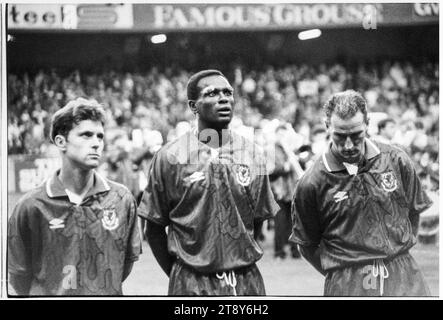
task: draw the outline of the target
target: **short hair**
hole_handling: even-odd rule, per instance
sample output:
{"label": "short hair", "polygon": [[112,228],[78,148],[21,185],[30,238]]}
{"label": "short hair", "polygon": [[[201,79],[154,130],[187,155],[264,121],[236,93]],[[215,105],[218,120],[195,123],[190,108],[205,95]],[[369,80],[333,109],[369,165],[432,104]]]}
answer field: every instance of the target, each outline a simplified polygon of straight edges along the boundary
{"label": "short hair", "polygon": [[286,130],[288,129],[286,125],[287,124],[279,124],[276,128],[275,130],[276,132],[282,130]]}
{"label": "short hair", "polygon": [[388,123],[392,123],[396,124],[395,123],[394,119],[390,118],[385,118],[387,119],[384,119],[378,122],[377,127],[378,125],[378,131],[381,132],[381,130],[385,128]]}
{"label": "short hair", "polygon": [[105,113],[103,107],[95,100],[89,100],[82,98],[78,98],[69,102],[62,108],[55,112],[51,119],[50,138],[53,143],[56,136],[61,135],[67,137],[69,133],[75,125],[79,124],[81,121],[86,120],[98,121],[105,125]]}
{"label": "short hair", "polygon": [[353,90],[348,90],[333,94],[324,105],[323,108],[326,116],[326,120],[327,124],[330,124],[330,120],[333,112],[335,112],[341,119],[346,120],[352,118],[359,111],[363,112],[364,120],[367,124],[368,122],[367,105],[366,101],[361,94]]}
{"label": "short hair", "polygon": [[187,84],[187,96],[188,100],[197,100],[199,96],[199,93],[198,82],[203,78],[214,75],[218,75],[223,77],[227,79],[224,75],[223,73],[218,70],[214,69],[206,69],[208,70],[203,70],[196,73],[191,76]]}
{"label": "short hair", "polygon": [[424,125],[422,121],[420,120],[416,120],[414,123],[414,124],[417,130],[418,129],[424,129]]}
{"label": "short hair", "polygon": [[315,135],[319,133],[325,133],[327,131],[325,127],[324,128],[324,124],[318,124],[314,126],[312,130],[312,135]]}

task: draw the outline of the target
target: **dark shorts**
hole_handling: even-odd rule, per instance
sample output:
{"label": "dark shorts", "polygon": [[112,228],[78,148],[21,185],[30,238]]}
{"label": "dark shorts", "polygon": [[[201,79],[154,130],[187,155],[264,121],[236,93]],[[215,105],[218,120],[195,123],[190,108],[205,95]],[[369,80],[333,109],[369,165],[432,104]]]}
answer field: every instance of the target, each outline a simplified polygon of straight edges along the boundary
{"label": "dark shorts", "polygon": [[417,264],[410,254],[406,253],[398,256],[391,260],[377,260],[367,264],[348,267],[335,270],[328,272],[325,281],[324,296],[410,296],[414,297],[425,296],[430,296],[430,292],[422,274]]}
{"label": "dark shorts", "polygon": [[180,262],[175,262],[170,275],[169,284],[168,295],[191,296],[244,296],[248,295],[253,296],[261,296],[265,295],[265,289],[263,279],[260,272],[255,264],[250,266],[219,273],[200,273]]}

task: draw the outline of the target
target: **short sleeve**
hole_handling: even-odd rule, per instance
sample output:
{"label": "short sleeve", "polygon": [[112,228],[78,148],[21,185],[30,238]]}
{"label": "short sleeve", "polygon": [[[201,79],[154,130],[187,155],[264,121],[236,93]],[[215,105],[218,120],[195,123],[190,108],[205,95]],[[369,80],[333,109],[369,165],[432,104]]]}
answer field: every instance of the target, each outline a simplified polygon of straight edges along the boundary
{"label": "short sleeve", "polygon": [[315,191],[313,186],[305,182],[307,181],[303,179],[297,184],[291,207],[292,223],[293,224],[292,233],[290,237],[290,241],[303,246],[316,246],[320,243],[321,235],[319,216],[315,200]]}
{"label": "short sleeve", "polygon": [[31,241],[31,232],[28,221],[29,214],[32,209],[27,205],[26,201],[19,201],[19,202],[14,209],[8,223],[8,272],[12,274],[21,275],[30,275],[32,272],[32,251],[33,245]]}
{"label": "short sleeve", "polygon": [[141,238],[142,240],[141,232],[137,217],[136,208],[137,208],[135,199],[131,194],[128,202],[128,210],[129,220],[128,218],[129,229],[127,247],[125,258],[125,261],[130,262],[138,260],[139,255],[142,253],[142,245]]}
{"label": "short sleeve", "polygon": [[163,173],[162,167],[168,163],[162,163],[160,152],[159,152],[153,157],[148,174],[148,182],[141,199],[138,209],[138,215],[143,218],[164,226],[170,225],[168,201],[166,195],[166,189],[163,178],[168,172]]}
{"label": "short sleeve", "polygon": [[291,171],[284,167],[287,162],[287,158],[284,153],[281,146],[277,143],[275,146],[274,152],[275,156],[274,167],[270,175],[271,180],[280,176],[286,174],[290,172]]}
{"label": "short sleeve", "polygon": [[271,189],[270,183],[268,175],[263,175],[261,178],[262,181],[257,203],[255,210],[255,220],[265,220],[274,217],[275,215],[280,209],[279,205],[276,202],[273,193]]}
{"label": "short sleeve", "polygon": [[432,205],[432,201],[426,193],[418,176],[416,170],[412,161],[409,157],[405,152],[401,151],[399,159],[399,164],[403,186],[411,215],[419,214],[424,211]]}
{"label": "short sleeve", "polygon": [[264,162],[259,163],[255,171],[257,182],[255,189],[253,193],[256,194],[256,198],[254,212],[254,219],[260,221],[268,219],[274,217],[275,215],[280,209],[279,205],[276,202],[272,191],[270,182],[269,177],[266,171],[266,166]]}

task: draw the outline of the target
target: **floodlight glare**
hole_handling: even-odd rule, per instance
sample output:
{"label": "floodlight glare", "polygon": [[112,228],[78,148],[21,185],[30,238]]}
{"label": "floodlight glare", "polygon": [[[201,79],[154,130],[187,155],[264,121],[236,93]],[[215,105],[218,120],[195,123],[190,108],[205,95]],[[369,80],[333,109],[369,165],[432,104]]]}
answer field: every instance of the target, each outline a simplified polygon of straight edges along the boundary
{"label": "floodlight glare", "polygon": [[301,40],[305,40],[312,39],[320,37],[321,33],[321,30],[319,29],[313,29],[309,30],[303,31],[298,34],[298,38]]}
{"label": "floodlight glare", "polygon": [[166,42],[167,38],[165,34],[157,34],[159,35],[155,35],[151,37],[151,42],[154,44],[158,44]]}

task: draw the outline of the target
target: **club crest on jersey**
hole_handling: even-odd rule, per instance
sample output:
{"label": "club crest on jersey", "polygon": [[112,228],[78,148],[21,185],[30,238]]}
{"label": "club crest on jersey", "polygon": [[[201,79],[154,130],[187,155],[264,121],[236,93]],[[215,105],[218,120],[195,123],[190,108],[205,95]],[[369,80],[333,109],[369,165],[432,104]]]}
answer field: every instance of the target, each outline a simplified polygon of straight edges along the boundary
{"label": "club crest on jersey", "polygon": [[251,181],[251,177],[250,168],[246,165],[237,165],[235,169],[236,177],[238,183],[244,186],[248,186],[249,185]]}
{"label": "club crest on jersey", "polygon": [[392,171],[388,171],[390,172],[383,173],[381,176],[381,184],[383,188],[386,192],[392,192],[397,189],[398,183],[396,178]]}
{"label": "club crest on jersey", "polygon": [[104,210],[102,220],[102,224],[105,229],[110,231],[114,230],[118,227],[119,223],[119,220],[116,214],[115,210]]}

